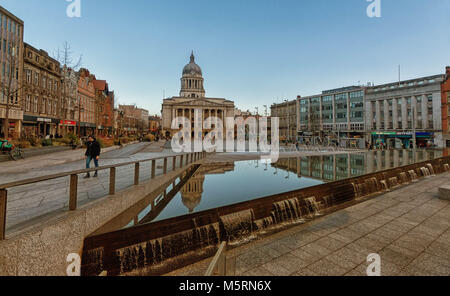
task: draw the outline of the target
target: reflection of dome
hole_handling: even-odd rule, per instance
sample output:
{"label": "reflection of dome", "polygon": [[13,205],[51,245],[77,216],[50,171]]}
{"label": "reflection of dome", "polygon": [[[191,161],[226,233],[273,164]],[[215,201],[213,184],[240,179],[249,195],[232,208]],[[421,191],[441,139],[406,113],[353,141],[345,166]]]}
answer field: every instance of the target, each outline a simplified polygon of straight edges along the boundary
{"label": "reflection of dome", "polygon": [[189,209],[189,213],[192,213],[196,207],[200,204],[203,191],[203,183],[205,178],[203,174],[196,174],[190,178],[188,182],[182,187],[181,192],[182,201],[185,206]]}
{"label": "reflection of dome", "polygon": [[202,71],[200,67],[195,63],[195,57],[193,53],[193,51],[190,58],[190,63],[185,66],[183,70],[183,76],[189,75],[194,76],[192,75],[197,75],[202,76]]}

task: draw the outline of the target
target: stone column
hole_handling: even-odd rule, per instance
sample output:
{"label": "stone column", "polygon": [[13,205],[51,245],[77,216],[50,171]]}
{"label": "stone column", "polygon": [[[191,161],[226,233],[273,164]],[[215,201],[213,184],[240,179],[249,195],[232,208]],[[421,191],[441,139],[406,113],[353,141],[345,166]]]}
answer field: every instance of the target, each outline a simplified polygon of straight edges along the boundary
{"label": "stone column", "polygon": [[385,128],[383,129],[388,130],[389,128],[389,124],[391,119],[389,113],[389,103],[387,99],[385,99],[384,102],[384,118]]}
{"label": "stone column", "polygon": [[408,126],[408,118],[407,105],[407,101],[405,97],[404,96],[401,100],[402,120],[402,128],[403,130],[407,130]]}
{"label": "stone column", "polygon": [[412,128],[416,127],[417,129],[418,123],[417,106],[417,98],[413,96],[411,99],[412,115],[413,113],[412,124]]}
{"label": "stone column", "polygon": [[427,129],[429,127],[428,122],[428,98],[424,95],[422,95],[422,119],[423,129]]}
{"label": "stone column", "polygon": [[398,129],[398,101],[397,99],[393,99],[393,105],[392,110],[393,114],[392,116],[393,124],[393,129],[396,130]]}
{"label": "stone column", "polygon": [[375,107],[376,125],[376,130],[381,130],[381,113],[380,102],[378,99],[375,103]]}

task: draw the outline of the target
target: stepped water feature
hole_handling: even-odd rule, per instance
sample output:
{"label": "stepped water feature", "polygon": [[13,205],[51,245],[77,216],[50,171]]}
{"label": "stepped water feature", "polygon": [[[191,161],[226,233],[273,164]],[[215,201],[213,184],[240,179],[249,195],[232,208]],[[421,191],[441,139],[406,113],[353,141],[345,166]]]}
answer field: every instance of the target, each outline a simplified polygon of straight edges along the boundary
{"label": "stepped water feature", "polygon": [[292,223],[293,222],[305,222],[302,218],[302,214],[300,204],[297,198],[293,198],[279,202],[273,203],[273,209],[271,213],[271,217],[274,224],[278,224],[288,222]]}
{"label": "stepped water feature", "polygon": [[396,177],[391,177],[393,178],[389,178],[389,182],[390,188],[394,188],[399,186],[398,178]]}
{"label": "stepped water feature", "polygon": [[307,215],[311,217],[315,217],[320,216],[322,215],[320,211],[321,209],[320,204],[316,201],[316,197],[312,196],[312,197],[305,198],[304,201],[306,203],[306,207]]}
{"label": "stepped water feature", "polygon": [[219,217],[224,230],[225,230],[224,237],[229,243],[238,243],[244,238],[249,239],[249,236],[253,233],[254,229],[253,225],[254,215],[253,210],[248,210],[242,211]]}
{"label": "stepped water feature", "polygon": [[387,181],[385,180],[381,180],[380,183],[382,187],[382,191],[390,191],[390,187]]}
{"label": "stepped water feature", "polygon": [[435,171],[433,165],[431,164],[427,164],[427,167],[431,175],[435,175]]}
{"label": "stepped water feature", "polygon": [[418,177],[415,171],[413,170],[409,170],[408,173],[410,176],[412,182],[416,182],[418,181]]}
{"label": "stepped water feature", "polygon": [[402,184],[410,183],[409,182],[409,180],[407,175],[406,172],[403,172],[399,174],[399,178]]}
{"label": "stepped water feature", "polygon": [[421,167],[420,169],[424,177],[430,177],[431,175],[431,174],[428,168],[424,167]]}
{"label": "stepped water feature", "polygon": [[[231,184],[238,188],[237,193],[242,193],[248,184],[241,180],[248,174],[247,169],[235,175],[227,185],[223,185],[223,178],[217,178],[218,174],[223,174],[223,164],[203,167],[204,172],[212,171],[211,178],[214,182],[208,184],[208,174],[205,179],[192,178],[192,180],[204,182],[203,186],[196,186],[202,191],[183,192],[166,207],[170,213],[175,212],[173,216],[167,215],[150,223],[144,223],[110,232],[96,235],[85,239],[83,255],[82,270],[84,275],[98,275],[100,271],[106,270],[110,274],[132,275],[143,270],[145,274],[162,274],[174,268],[179,268],[214,255],[220,242],[227,241],[233,246],[248,242],[260,236],[267,235],[289,227],[332,212],[336,210],[372,197],[386,190],[423,178],[425,171],[430,175],[430,169],[427,164],[432,164],[435,173],[442,173],[450,157],[397,168],[390,170],[378,171],[362,176],[347,177],[337,181],[318,185],[299,173],[300,186],[290,182],[296,177],[285,179],[285,174],[274,175],[269,166],[261,166],[259,174],[267,175],[267,179],[260,180],[269,190],[258,194],[251,192],[242,197],[223,189]],[[272,176],[278,177],[283,192],[278,191],[265,182]],[[187,209],[182,207],[191,201],[198,201],[196,210],[186,215]],[[241,167],[255,169],[255,163],[240,163]],[[127,216],[132,217],[141,217],[140,210]],[[282,169],[280,167],[271,169],[277,173]],[[177,207],[182,208],[181,215],[177,211]],[[285,185],[297,186],[295,190]],[[190,197],[203,197],[197,200]]]}

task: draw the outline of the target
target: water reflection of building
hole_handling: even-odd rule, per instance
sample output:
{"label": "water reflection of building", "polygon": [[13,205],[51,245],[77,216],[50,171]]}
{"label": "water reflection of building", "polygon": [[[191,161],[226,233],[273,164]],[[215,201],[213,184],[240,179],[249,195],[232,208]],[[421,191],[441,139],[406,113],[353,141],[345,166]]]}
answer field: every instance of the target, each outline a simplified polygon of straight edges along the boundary
{"label": "water reflection of building", "polygon": [[187,208],[189,211],[189,213],[193,213],[196,207],[200,204],[203,191],[203,184],[205,179],[205,175],[216,174],[223,174],[229,171],[234,171],[234,164],[232,161],[231,163],[209,164],[205,164],[201,166],[198,170],[180,190],[181,194],[182,202]]}
{"label": "water reflection of building", "polygon": [[335,181],[367,174],[374,172],[407,165],[417,162],[422,162],[436,158],[442,157],[442,151],[436,150],[390,150],[383,151],[379,150],[366,153],[345,154],[292,158],[281,159],[276,163],[271,165],[277,168],[294,173],[299,177],[307,177],[321,180],[327,182]]}

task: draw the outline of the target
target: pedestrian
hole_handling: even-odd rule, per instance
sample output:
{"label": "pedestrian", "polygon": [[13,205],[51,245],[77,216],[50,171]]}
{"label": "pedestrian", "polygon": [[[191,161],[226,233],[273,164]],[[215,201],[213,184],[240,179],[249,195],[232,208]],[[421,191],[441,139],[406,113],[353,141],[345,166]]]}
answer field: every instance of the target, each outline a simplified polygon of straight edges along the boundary
{"label": "pedestrian", "polygon": [[[89,169],[91,161],[93,160],[96,168],[100,167],[98,162],[100,157],[101,149],[100,145],[96,140],[94,136],[89,136],[88,138],[88,142],[86,143],[87,149],[85,154],[86,158],[86,169]],[[98,173],[99,172],[95,171],[94,178],[98,177]],[[90,178],[90,173],[88,172],[85,177],[86,178]]]}

